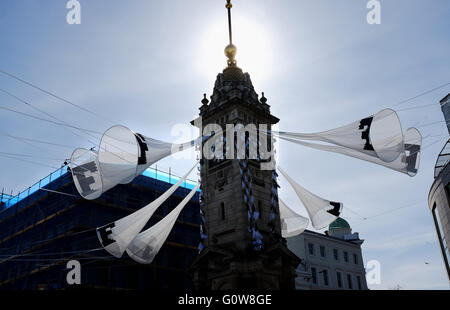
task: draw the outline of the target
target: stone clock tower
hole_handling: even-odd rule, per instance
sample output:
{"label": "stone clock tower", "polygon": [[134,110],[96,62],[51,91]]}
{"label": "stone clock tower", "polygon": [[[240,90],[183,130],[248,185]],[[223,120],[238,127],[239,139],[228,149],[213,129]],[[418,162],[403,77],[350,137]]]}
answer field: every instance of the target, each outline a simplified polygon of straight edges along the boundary
{"label": "stone clock tower", "polygon": [[[201,187],[202,193],[200,197],[201,233],[200,253],[191,268],[195,287],[200,290],[207,289],[217,290],[238,289],[294,289],[295,269],[301,260],[287,249],[281,234],[278,200],[277,173],[273,170],[260,169],[269,159],[261,159],[259,149],[256,158],[249,158],[249,133],[244,138],[245,157],[238,159],[234,156],[217,159],[207,159],[203,156],[200,162]],[[203,128],[209,124],[218,124],[223,130],[223,147],[224,151],[232,142],[239,152],[239,145],[236,141],[226,141],[226,125],[266,124],[268,130],[280,120],[272,115],[263,93],[260,99],[255,91],[248,73],[244,73],[237,65],[235,60],[236,48],[232,43],[231,26],[231,2],[227,1],[230,43],[224,50],[228,60],[228,66],[217,76],[210,102],[204,97],[200,111],[201,125],[198,120],[191,123]],[[273,148],[272,141],[268,136],[269,151]]]}

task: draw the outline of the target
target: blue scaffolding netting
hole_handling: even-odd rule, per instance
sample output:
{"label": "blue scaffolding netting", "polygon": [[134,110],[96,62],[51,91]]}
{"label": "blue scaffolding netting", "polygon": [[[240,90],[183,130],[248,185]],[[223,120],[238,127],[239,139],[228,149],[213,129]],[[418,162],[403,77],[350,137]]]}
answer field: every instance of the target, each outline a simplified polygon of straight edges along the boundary
{"label": "blue scaffolding netting", "polygon": [[[27,197],[57,180],[68,172],[67,167],[68,166],[64,166],[55,171],[51,173],[47,176],[34,184],[27,189],[19,193],[15,197],[7,194],[1,194],[0,202],[4,203],[4,209],[9,208]],[[170,171],[168,172],[151,167],[147,169],[141,174],[144,176],[171,184],[177,183],[180,179],[180,177],[172,174]],[[186,179],[180,186],[191,190],[196,186],[196,182],[191,180]]]}

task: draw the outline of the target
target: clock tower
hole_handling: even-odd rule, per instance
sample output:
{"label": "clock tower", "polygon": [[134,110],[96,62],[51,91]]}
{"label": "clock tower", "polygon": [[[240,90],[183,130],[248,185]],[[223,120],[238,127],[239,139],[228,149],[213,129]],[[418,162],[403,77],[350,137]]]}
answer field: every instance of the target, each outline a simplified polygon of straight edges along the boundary
{"label": "clock tower", "polygon": [[[224,151],[222,157],[208,159],[203,152],[200,162],[201,192],[200,198],[201,238],[199,255],[191,267],[195,287],[200,290],[207,289],[217,290],[238,289],[294,289],[295,269],[301,260],[287,248],[281,234],[278,200],[278,187],[273,155],[273,142],[270,136],[271,125],[278,123],[279,119],[272,115],[263,92],[260,98],[255,91],[249,73],[244,73],[237,65],[235,58],[237,49],[232,43],[231,20],[231,1],[227,0],[226,7],[228,11],[229,43],[225,49],[228,66],[217,76],[212,95],[209,101],[204,94],[198,120],[191,121],[205,134],[205,127],[212,124],[223,131],[214,131],[212,139],[222,142],[212,146]],[[264,128],[264,139],[254,132],[233,133],[228,137],[227,128],[253,125],[257,128]],[[207,138],[203,143],[202,150],[211,145]],[[253,147],[257,148],[255,152],[249,151]],[[261,146],[266,145],[263,152]],[[236,155],[241,151],[242,156]],[[235,151],[229,153],[230,148]]]}

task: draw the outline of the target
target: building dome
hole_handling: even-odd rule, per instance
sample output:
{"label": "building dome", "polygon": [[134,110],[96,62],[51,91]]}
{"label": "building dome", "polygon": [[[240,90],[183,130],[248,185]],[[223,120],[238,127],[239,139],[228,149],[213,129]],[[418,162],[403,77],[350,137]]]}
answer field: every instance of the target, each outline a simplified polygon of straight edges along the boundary
{"label": "building dome", "polygon": [[245,76],[243,72],[239,67],[233,66],[229,66],[223,70],[223,77],[225,81],[243,81],[245,80]]}
{"label": "building dome", "polygon": [[329,230],[334,229],[345,228],[349,229],[351,228],[347,221],[339,217],[336,220],[329,225]]}

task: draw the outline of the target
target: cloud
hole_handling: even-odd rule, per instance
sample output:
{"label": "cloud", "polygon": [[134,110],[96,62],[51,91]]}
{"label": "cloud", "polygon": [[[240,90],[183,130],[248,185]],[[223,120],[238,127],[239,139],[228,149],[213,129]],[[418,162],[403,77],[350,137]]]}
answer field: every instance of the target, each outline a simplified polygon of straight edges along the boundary
{"label": "cloud", "polygon": [[388,241],[380,242],[381,240],[376,241],[365,245],[365,250],[376,251],[401,250],[405,248],[418,247],[421,245],[428,243],[433,243],[437,242],[436,233],[433,231],[426,232],[419,234],[410,231],[408,232],[389,237]]}
{"label": "cloud", "polygon": [[398,266],[388,272],[383,272],[383,266],[382,271],[381,285],[372,285],[370,289],[391,289],[399,284],[402,289],[415,290],[446,290],[450,289],[443,267],[439,262],[434,261],[427,264],[423,262],[417,263],[409,263],[399,262]]}

